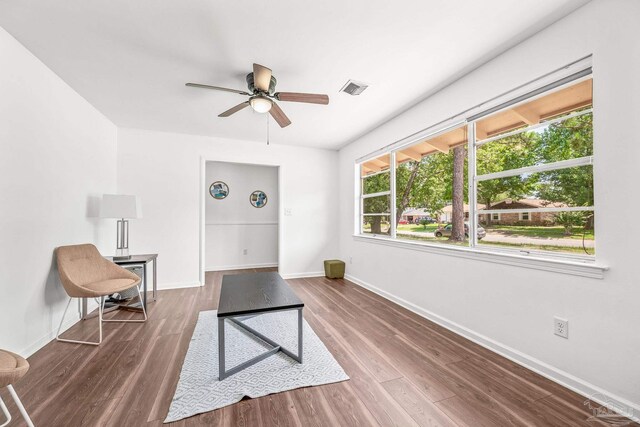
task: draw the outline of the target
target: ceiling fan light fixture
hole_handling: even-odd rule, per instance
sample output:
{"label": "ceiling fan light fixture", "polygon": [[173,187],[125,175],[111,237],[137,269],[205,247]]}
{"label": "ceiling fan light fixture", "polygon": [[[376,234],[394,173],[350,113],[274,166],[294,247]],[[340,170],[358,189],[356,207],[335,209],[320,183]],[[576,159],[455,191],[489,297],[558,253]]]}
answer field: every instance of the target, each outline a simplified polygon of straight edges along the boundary
{"label": "ceiling fan light fixture", "polygon": [[253,110],[259,113],[266,113],[270,111],[272,106],[272,101],[265,97],[261,96],[257,96],[250,99],[250,104]]}
{"label": "ceiling fan light fixture", "polygon": [[276,92],[276,79],[272,74],[272,70],[259,64],[253,63],[253,72],[247,74],[246,79],[248,92],[228,88],[197,83],[186,83],[186,86],[221,91],[234,93],[249,97],[247,100],[219,114],[218,117],[228,117],[250,106],[256,113],[269,113],[281,128],[289,126],[292,122],[282,110],[276,101],[306,103],[324,105],[330,104],[328,95],[324,94],[301,93],[295,92]]}

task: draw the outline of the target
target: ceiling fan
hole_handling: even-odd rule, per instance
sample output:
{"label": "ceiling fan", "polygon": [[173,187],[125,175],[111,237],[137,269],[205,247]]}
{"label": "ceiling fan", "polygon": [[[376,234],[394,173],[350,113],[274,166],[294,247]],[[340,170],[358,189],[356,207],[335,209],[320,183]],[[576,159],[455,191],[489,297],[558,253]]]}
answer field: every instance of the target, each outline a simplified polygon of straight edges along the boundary
{"label": "ceiling fan", "polygon": [[253,72],[246,75],[246,80],[248,87],[248,92],[233,89],[214,86],[195,83],[186,83],[186,86],[231,92],[246,96],[250,96],[248,100],[235,106],[219,115],[219,117],[227,117],[249,106],[255,111],[259,113],[264,113],[269,112],[282,129],[292,123],[275,101],[298,102],[327,105],[329,101],[328,95],[288,92],[275,92],[276,79],[272,74],[272,70],[259,64],[253,63]]}

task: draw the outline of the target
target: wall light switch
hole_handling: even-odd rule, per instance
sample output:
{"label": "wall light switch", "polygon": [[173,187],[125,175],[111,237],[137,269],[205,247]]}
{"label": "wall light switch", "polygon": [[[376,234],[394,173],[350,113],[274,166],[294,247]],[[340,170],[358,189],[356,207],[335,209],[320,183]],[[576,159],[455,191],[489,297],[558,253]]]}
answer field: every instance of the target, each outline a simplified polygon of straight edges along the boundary
{"label": "wall light switch", "polygon": [[285,208],[284,211],[284,215],[287,216],[292,216],[292,209],[290,208]]}

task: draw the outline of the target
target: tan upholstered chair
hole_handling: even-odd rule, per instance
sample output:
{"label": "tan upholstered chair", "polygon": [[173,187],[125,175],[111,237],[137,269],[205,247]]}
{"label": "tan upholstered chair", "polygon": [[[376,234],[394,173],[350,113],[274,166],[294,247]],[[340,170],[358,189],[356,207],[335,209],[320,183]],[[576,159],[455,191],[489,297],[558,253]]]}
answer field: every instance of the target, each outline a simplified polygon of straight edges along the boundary
{"label": "tan upholstered chair", "polygon": [[[137,275],[103,258],[95,246],[91,244],[80,244],[82,245],[63,246],[56,249],[57,262],[60,279],[66,292],[70,297],[61,321],[56,337],[57,341],[95,345],[99,345],[102,340],[102,322],[143,322],[147,320],[146,307],[142,306],[143,311],[143,319],[137,320],[125,320],[103,319],[105,296],[136,287],[142,305],[142,300],[139,287],[141,280]],[[60,338],[60,331],[70,304],[73,298],[99,298],[98,314],[99,318],[99,342],[80,341]]]}
{"label": "tan upholstered chair", "polygon": [[[23,376],[25,375],[29,368],[29,364],[25,359],[18,355],[4,350],[0,350],[0,388],[7,387],[9,392],[21,413],[28,426],[33,427],[33,424],[30,418],[12,385]],[[11,421],[11,415],[2,399],[0,397],[0,408],[6,417],[6,421],[0,427],[7,426]]]}

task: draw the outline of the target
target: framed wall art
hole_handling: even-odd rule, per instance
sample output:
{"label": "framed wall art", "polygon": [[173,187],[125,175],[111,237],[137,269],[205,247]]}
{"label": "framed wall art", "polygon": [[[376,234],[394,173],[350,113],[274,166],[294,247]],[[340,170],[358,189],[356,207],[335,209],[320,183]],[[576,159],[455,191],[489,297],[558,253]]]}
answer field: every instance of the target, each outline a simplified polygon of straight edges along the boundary
{"label": "framed wall art", "polygon": [[264,192],[260,190],[255,190],[257,191],[252,192],[250,196],[250,201],[251,205],[257,208],[261,208],[265,206],[267,204],[268,198],[265,192]]}
{"label": "framed wall art", "polygon": [[209,188],[209,192],[212,197],[217,200],[221,200],[227,197],[229,193],[229,188],[227,184],[221,181],[216,181],[211,184]]}

